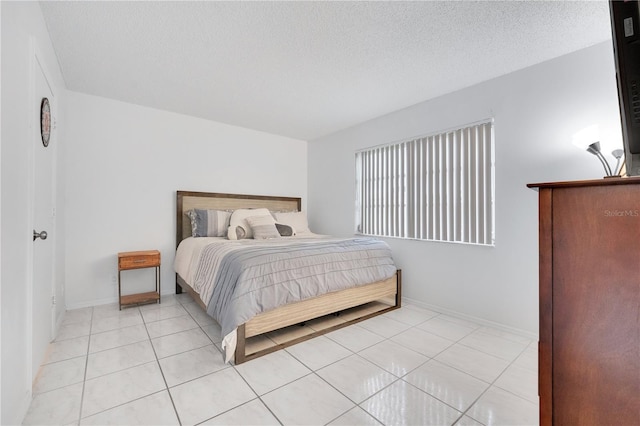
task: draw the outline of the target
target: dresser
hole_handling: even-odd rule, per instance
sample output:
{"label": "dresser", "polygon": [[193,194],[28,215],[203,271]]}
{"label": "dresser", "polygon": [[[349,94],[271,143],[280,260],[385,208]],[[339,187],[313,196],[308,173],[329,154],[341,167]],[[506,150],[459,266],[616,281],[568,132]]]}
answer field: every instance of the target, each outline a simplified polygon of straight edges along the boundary
{"label": "dresser", "polygon": [[540,421],[541,425],[640,425],[640,178],[607,178],[602,180],[530,184],[539,194],[539,375]]}

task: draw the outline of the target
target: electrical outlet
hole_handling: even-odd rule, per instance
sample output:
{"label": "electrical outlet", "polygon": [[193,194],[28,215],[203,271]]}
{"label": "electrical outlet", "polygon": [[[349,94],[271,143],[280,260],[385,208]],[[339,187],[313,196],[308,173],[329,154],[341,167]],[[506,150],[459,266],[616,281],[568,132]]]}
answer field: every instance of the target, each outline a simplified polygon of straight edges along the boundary
{"label": "electrical outlet", "polygon": [[113,283],[117,283],[117,277],[116,275],[112,275],[111,278],[111,282]]}

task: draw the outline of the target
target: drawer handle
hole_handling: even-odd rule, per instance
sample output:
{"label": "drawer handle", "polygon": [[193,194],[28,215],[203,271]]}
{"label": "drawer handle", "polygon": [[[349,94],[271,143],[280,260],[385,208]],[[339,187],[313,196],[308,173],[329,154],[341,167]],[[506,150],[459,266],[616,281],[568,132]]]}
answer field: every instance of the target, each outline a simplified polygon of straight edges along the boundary
{"label": "drawer handle", "polygon": [[133,263],[139,264],[140,263],[144,263],[147,261],[144,259],[140,259],[136,260],[133,260]]}

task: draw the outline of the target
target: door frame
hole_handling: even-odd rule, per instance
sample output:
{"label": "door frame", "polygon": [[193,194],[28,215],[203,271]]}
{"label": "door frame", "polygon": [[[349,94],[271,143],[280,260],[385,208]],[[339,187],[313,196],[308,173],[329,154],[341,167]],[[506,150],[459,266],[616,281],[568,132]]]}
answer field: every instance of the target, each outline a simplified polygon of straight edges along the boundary
{"label": "door frame", "polygon": [[[50,141],[48,149],[52,149],[52,200],[54,208],[52,220],[52,228],[49,232],[54,242],[56,237],[57,218],[55,214],[55,206],[57,182],[57,135],[55,123],[55,117],[58,112],[58,106],[56,89],[52,82],[51,75],[45,62],[43,54],[36,41],[35,36],[29,36],[29,81],[27,117],[29,140],[27,154],[27,209],[28,226],[24,233],[26,238],[32,238],[35,214],[35,141],[38,137],[40,129],[40,124],[34,111],[36,105],[40,105],[40,100],[36,94],[36,72],[42,72],[53,97],[49,98],[51,113],[51,124]],[[33,306],[34,278],[33,274],[34,260],[34,246],[30,243],[27,251],[26,292],[27,300],[26,319],[28,367],[28,378],[29,382],[27,388],[31,390],[37,371],[33,371]],[[54,297],[56,293],[56,244],[52,243],[52,263],[50,297]],[[53,340],[55,336],[56,320],[56,309],[52,298],[51,311],[51,328],[49,332],[49,339]]]}

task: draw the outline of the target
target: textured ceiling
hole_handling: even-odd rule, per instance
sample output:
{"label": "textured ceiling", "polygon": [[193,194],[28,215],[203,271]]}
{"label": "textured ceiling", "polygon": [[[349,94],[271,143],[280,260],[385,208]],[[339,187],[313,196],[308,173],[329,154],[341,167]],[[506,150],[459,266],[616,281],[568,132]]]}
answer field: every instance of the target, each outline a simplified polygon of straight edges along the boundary
{"label": "textured ceiling", "polygon": [[40,2],[68,89],[305,140],[311,140],[443,94],[505,74],[612,38],[607,1],[571,1],[317,2],[142,2]]}

